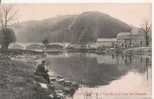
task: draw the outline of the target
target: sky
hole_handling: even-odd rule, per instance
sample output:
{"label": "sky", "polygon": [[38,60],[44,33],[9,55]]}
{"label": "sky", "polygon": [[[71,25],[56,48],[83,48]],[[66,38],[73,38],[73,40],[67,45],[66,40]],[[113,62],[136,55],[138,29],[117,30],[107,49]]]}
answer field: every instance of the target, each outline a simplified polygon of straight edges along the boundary
{"label": "sky", "polygon": [[18,18],[19,22],[31,20],[40,20],[53,17],[67,15],[81,14],[82,12],[91,11],[97,11],[108,14],[127,23],[127,24],[137,26],[141,26],[144,22],[146,20],[151,21],[152,13],[152,4],[150,3],[80,3],[76,4],[14,4],[14,8],[17,9],[18,13]]}

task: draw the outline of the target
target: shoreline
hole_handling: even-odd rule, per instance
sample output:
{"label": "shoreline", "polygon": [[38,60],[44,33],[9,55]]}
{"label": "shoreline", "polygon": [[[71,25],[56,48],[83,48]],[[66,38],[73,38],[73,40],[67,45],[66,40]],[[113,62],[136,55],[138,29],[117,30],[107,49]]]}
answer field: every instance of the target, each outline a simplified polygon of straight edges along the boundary
{"label": "shoreline", "polygon": [[[127,54],[138,55],[151,54],[152,52],[152,47],[135,47],[131,48],[111,48],[95,49],[69,49],[53,50],[47,50],[46,53],[51,54],[55,54],[70,53],[92,53],[101,55],[106,54],[122,54],[129,55]],[[4,54],[15,55],[21,55],[25,54],[30,55],[28,54],[33,55],[43,55],[44,53],[44,51],[42,50],[36,51],[38,50],[32,50],[16,49],[8,49],[7,51],[3,52],[1,52],[1,48],[0,51],[0,53],[6,53]]]}
{"label": "shoreline", "polygon": [[[61,98],[60,99],[63,99],[62,97],[70,96],[72,96],[75,92],[79,86],[77,83],[69,81],[67,81],[61,77],[53,76],[55,78],[51,78],[51,82],[50,85],[47,85],[45,80],[42,78],[37,78],[34,74],[34,72],[36,68],[35,64],[29,62],[25,62],[17,60],[13,60],[10,58],[6,56],[0,54],[0,80],[1,78],[0,85],[0,98],[3,99],[59,99],[59,98],[60,96]],[[54,88],[56,90],[51,90]],[[66,84],[67,86],[64,85]]]}

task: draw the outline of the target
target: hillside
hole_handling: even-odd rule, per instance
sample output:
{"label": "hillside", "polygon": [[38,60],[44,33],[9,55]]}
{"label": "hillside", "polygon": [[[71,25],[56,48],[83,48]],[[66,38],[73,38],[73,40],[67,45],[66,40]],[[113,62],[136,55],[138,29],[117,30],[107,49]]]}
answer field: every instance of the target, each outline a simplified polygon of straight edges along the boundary
{"label": "hillside", "polygon": [[53,18],[51,18],[39,21],[32,21],[24,22],[19,24],[13,25],[13,27],[16,33],[17,37],[17,41],[22,42],[41,42],[44,38],[48,38],[50,42],[71,42],[75,43],[82,42],[96,41],[97,38],[103,38],[101,37],[107,38],[111,38],[116,37],[117,33],[122,32],[127,32],[131,30],[131,27],[125,23],[106,14],[98,12],[85,12],[78,15],[61,16]]}

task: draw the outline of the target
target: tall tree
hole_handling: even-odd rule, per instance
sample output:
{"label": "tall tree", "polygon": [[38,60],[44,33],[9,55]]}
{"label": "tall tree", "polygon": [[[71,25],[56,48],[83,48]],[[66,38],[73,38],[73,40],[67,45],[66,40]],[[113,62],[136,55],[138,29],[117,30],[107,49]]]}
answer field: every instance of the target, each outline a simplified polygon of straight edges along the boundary
{"label": "tall tree", "polygon": [[7,50],[10,43],[17,41],[16,40],[15,31],[14,33],[13,29],[9,28],[3,28],[5,29],[1,29],[0,32],[0,41],[1,47],[3,51]]}
{"label": "tall tree", "polygon": [[0,33],[1,37],[0,40],[1,38],[0,42],[2,49],[3,50],[7,50],[10,43],[14,42],[16,40],[14,31],[12,31],[14,30],[8,27],[13,21],[14,21],[16,17],[15,16],[17,15],[17,11],[12,7],[14,6],[8,5],[0,5],[0,26],[1,24],[0,28],[1,26]]}
{"label": "tall tree", "polygon": [[13,6],[9,5],[0,5],[0,11],[1,15],[0,13],[0,19],[1,27],[3,28],[7,28],[9,24],[15,20],[16,19],[17,11],[18,10],[15,10]]}
{"label": "tall tree", "polygon": [[149,45],[151,39],[150,35],[151,37],[150,31],[151,33],[151,23],[149,21],[145,21],[143,25],[142,26],[142,30],[144,31],[145,35],[145,40],[146,46],[150,46]]}
{"label": "tall tree", "polygon": [[49,42],[48,38],[46,38],[42,40],[42,42],[45,47],[45,49],[46,49],[49,43]]}

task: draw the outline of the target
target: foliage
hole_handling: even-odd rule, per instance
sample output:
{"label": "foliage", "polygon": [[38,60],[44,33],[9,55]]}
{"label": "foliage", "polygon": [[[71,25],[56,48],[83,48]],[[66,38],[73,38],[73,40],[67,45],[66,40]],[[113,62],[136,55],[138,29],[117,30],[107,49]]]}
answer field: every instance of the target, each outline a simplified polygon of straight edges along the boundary
{"label": "foliage", "polygon": [[2,50],[4,50],[8,49],[9,44],[16,41],[16,39],[14,31],[10,28],[7,27],[12,23],[15,18],[16,14],[16,12],[13,8],[12,6],[8,5],[0,5],[0,26],[1,24],[0,28],[1,26],[0,35],[0,43],[2,47]]}
{"label": "foliage", "polygon": [[143,32],[144,30],[145,36],[145,40],[146,46],[149,46],[150,41],[151,39],[150,40],[151,36],[150,38],[151,34],[150,36],[151,30],[151,23],[147,21],[145,21],[142,27]]}
{"label": "foliage", "polygon": [[16,41],[16,39],[15,32],[10,28],[4,28],[0,30],[0,43],[2,47],[2,49],[8,49],[9,44]]}
{"label": "foliage", "polygon": [[42,39],[42,43],[43,43],[46,48],[49,43],[49,41],[46,37],[43,41]]}

